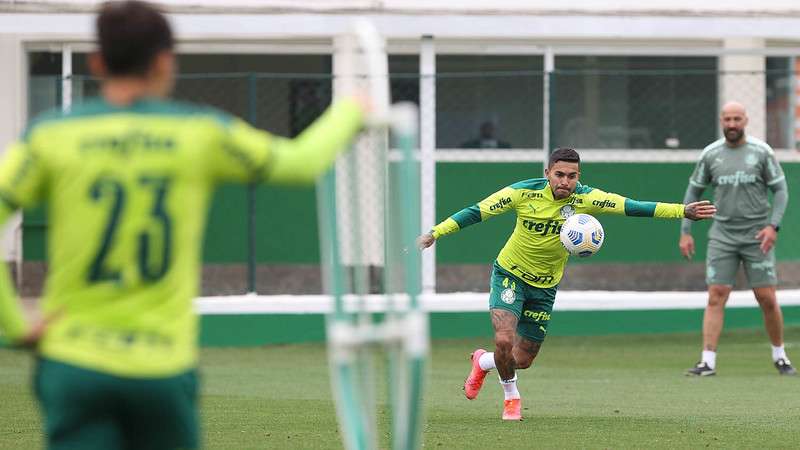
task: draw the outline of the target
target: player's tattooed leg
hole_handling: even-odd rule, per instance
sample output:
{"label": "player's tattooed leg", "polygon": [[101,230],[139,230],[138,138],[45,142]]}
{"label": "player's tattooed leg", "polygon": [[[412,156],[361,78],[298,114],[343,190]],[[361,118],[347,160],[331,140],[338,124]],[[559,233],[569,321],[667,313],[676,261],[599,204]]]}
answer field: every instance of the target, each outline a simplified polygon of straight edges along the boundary
{"label": "player's tattooed leg", "polygon": [[514,376],[515,363],[513,355],[513,347],[518,319],[512,312],[502,309],[491,309],[491,318],[495,333],[495,361],[500,378],[504,380],[511,380]]}
{"label": "player's tattooed leg", "polygon": [[515,369],[526,369],[530,367],[533,361],[537,356],[542,344],[541,342],[531,340],[520,336],[516,336],[512,353],[515,361]]}

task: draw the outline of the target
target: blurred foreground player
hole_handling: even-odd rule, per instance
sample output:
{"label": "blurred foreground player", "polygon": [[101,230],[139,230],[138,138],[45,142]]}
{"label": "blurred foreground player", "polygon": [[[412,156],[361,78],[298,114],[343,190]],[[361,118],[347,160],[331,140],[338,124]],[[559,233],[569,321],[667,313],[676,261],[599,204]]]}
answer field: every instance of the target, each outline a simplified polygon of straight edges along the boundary
{"label": "blurred foreground player", "polygon": [[96,20],[99,51],[90,57],[91,70],[102,80],[102,97],[77,105],[68,113],[50,113],[31,122],[21,139],[10,146],[0,162],[0,222],[5,222],[18,208],[47,205],[49,271],[42,301],[43,321],[26,324],[6,269],[0,272],[0,329],[11,342],[36,350],[35,390],[43,410],[48,449],[194,449],[199,447],[197,402],[198,320],[191,304],[198,292],[205,218],[215,186],[223,182],[294,184],[312,184],[361,129],[365,108],[354,98],[335,103],[318,121],[294,140],[283,139],[252,128],[240,119],[209,108],[168,101],[176,73],[172,31],[165,17],[151,5],[136,1],[103,3]]}

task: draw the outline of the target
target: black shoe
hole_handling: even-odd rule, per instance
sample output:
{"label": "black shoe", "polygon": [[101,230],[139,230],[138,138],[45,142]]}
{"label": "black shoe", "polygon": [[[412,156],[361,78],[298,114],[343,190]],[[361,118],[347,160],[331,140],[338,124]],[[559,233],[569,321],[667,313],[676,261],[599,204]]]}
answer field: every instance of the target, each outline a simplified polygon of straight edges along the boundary
{"label": "black shoe", "polygon": [[686,373],[687,376],[712,376],[716,374],[715,370],[710,367],[706,362],[700,361],[693,367],[687,370]]}
{"label": "black shoe", "polygon": [[788,359],[780,358],[774,364],[777,369],[781,375],[796,375],[797,373],[796,369],[793,367]]}

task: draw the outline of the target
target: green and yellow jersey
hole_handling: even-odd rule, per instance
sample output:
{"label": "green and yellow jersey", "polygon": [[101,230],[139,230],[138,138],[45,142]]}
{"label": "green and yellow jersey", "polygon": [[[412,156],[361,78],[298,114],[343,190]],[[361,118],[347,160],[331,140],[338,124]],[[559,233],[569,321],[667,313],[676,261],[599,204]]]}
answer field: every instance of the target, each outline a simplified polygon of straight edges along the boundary
{"label": "green and yellow jersey", "polygon": [[556,286],[562,278],[568,254],[560,242],[559,233],[566,218],[576,213],[601,214],[614,214],[632,216],[674,218],[684,218],[684,205],[667,203],[638,201],[579,184],[573,194],[564,199],[556,200],[546,178],[521,181],[504,188],[481,201],[458,212],[432,228],[433,237],[437,239],[471,225],[510,211],[517,213],[516,227],[497,258],[497,263],[506,270],[518,276],[533,286],[543,288]]}
{"label": "green and yellow jersey", "polygon": [[[7,150],[0,163],[0,222],[5,222],[15,210],[45,204],[49,221],[47,236],[49,267],[41,305],[44,315],[55,317],[41,340],[39,350],[44,357],[91,369],[123,376],[156,377],[178,374],[196,365],[198,324],[192,301],[198,293],[204,226],[214,186],[224,182],[312,183],[330,165],[363,125],[360,107],[350,100],[335,103],[314,125],[292,141],[253,128],[241,120],[212,109],[146,98],[127,107],[115,107],[100,99],[80,105],[67,114],[51,114],[33,122],[23,136]],[[11,341],[21,338],[28,330],[6,271],[0,280],[0,328]]]}

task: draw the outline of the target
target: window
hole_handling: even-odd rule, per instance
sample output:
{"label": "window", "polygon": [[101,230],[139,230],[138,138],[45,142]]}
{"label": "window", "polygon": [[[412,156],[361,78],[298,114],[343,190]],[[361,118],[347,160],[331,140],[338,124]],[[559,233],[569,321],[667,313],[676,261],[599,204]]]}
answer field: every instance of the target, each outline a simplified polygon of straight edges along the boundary
{"label": "window", "polygon": [[767,57],[766,62],[767,73],[766,78],[766,105],[767,133],[766,140],[774,148],[787,149],[795,147],[794,141],[794,120],[792,96],[792,83],[793,77],[792,58],[784,57]]}
{"label": "window", "polygon": [[[295,136],[322,113],[331,102],[331,57],[327,55],[289,55],[219,54],[180,54],[178,58],[179,73],[176,85],[172,96],[176,99],[214,106],[244,119],[259,127],[283,136]],[[75,101],[98,95],[98,81],[86,76],[76,75],[73,90]],[[75,55],[74,68],[77,74],[86,74],[86,54]]]}
{"label": "window", "polygon": [[641,57],[563,56],[556,58],[552,81],[551,116],[551,141],[554,146],[570,146],[578,148],[687,149],[702,148],[717,138],[718,82],[716,57]]}
{"label": "window", "polygon": [[393,103],[407,101],[419,105],[420,88],[419,63],[419,55],[389,55],[388,59],[388,63],[390,78],[391,100]]}
{"label": "window", "polygon": [[214,55],[190,54],[180,56],[178,61],[181,74],[174,93],[175,98],[213,105],[243,118],[258,127],[283,136],[296,136],[320,115],[330,103],[332,94],[331,75],[332,61],[330,55]]}
{"label": "window", "polygon": [[542,148],[543,94],[543,56],[492,55],[439,55],[437,59],[436,104],[437,148]]}
{"label": "window", "polygon": [[28,55],[28,71],[29,75],[28,84],[28,113],[29,117],[34,117],[44,111],[57,107],[61,105],[61,87],[62,57],[61,53],[43,52],[30,52]]}

